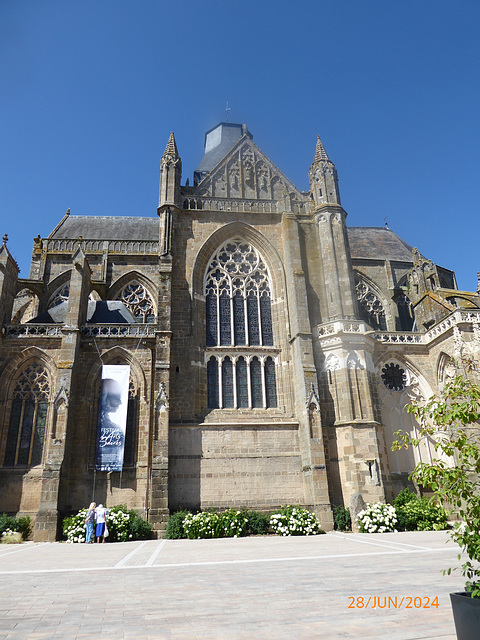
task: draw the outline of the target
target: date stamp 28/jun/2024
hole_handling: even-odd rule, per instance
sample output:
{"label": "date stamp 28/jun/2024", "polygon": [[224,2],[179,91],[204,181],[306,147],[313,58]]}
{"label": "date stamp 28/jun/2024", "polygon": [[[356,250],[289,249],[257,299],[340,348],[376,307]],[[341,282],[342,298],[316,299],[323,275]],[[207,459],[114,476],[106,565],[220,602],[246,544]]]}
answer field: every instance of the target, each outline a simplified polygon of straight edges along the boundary
{"label": "date stamp 28/jun/2024", "polygon": [[349,603],[347,608],[352,609],[425,609],[439,608],[438,595],[432,598],[428,596],[364,596],[366,597],[358,596],[356,597],[348,596]]}

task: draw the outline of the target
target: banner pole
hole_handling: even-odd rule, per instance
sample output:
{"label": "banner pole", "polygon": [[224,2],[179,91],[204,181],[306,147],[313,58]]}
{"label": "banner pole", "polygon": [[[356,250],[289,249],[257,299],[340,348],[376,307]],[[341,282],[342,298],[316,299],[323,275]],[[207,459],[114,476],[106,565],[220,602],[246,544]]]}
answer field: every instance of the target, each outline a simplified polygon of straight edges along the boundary
{"label": "banner pole", "polygon": [[95,466],[94,473],[93,489],[92,494],[92,502],[94,502],[95,494],[96,476],[96,468]]}

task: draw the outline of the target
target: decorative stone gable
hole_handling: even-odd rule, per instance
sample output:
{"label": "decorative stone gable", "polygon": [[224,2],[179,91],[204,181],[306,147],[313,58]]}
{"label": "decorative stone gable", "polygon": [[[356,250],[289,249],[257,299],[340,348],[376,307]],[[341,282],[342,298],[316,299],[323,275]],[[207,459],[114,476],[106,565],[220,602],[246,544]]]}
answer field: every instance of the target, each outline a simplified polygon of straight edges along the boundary
{"label": "decorative stone gable", "polygon": [[[300,201],[306,199],[298,190],[260,150],[248,139],[242,138],[227,156],[196,187],[194,195],[209,198],[256,200],[275,202],[279,204],[278,211],[289,210],[292,199]],[[272,212],[277,211],[276,207]]]}

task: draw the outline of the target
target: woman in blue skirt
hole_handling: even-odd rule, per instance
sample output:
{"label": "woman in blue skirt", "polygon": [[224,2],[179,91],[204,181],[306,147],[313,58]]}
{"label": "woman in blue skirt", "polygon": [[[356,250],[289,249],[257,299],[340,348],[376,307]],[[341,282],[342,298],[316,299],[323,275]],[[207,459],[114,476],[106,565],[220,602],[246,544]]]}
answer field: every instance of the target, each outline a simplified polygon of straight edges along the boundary
{"label": "woman in blue skirt", "polygon": [[100,543],[100,538],[102,538],[102,542],[105,543],[105,535],[106,519],[109,512],[104,508],[102,504],[99,504],[95,511],[96,515],[96,528],[95,535],[97,539],[97,543]]}

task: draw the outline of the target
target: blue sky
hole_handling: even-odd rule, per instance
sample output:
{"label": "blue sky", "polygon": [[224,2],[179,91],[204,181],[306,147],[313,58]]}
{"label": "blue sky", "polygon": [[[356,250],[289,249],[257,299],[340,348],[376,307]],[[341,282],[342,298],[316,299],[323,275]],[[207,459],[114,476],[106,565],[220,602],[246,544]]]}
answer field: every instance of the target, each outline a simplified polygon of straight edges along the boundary
{"label": "blue sky", "polygon": [[456,271],[459,289],[477,289],[480,197],[479,187],[480,79],[480,3],[476,0],[296,0],[197,1],[189,0],[0,0],[0,234],[8,233],[8,247],[21,267],[21,277],[27,277],[34,235],[47,236],[69,207],[75,215],[112,215],[155,216],[158,197],[159,160],[173,129],[183,164],[183,181],[190,177],[203,156],[204,132],[225,118],[226,102],[231,106],[230,122],[247,123],[257,145],[301,190],[308,189],[308,170],[313,158],[317,132],[338,169],[342,201],[349,226],[383,226],[386,218],[391,229],[433,261]]}

